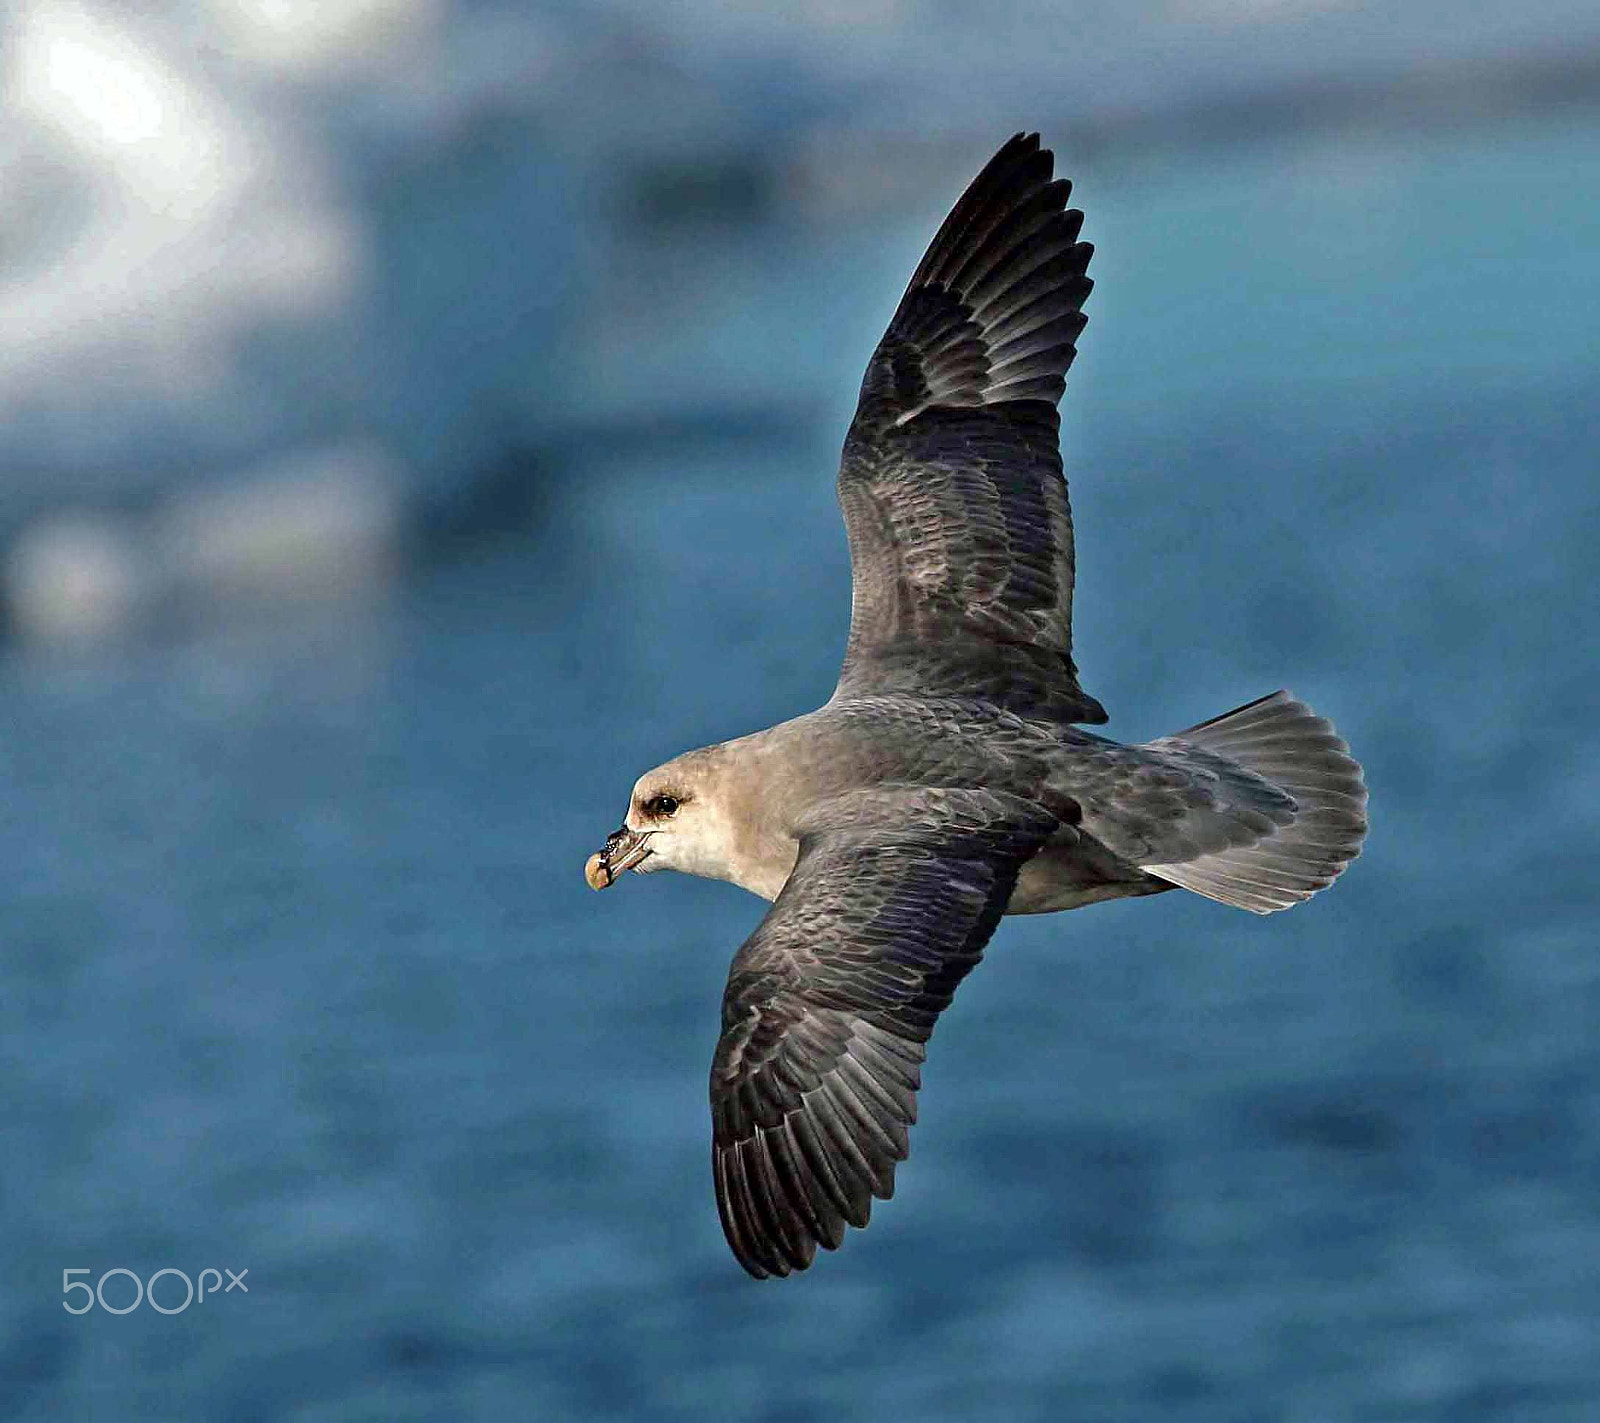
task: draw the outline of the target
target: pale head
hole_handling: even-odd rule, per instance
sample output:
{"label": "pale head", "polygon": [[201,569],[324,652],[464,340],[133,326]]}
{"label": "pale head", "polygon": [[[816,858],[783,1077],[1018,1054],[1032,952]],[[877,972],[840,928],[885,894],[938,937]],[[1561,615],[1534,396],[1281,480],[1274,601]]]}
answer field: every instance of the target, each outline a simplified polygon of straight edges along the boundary
{"label": "pale head", "polygon": [[710,878],[734,879],[733,823],[723,793],[724,749],[718,745],[684,754],[642,775],[634,785],[624,823],[585,867],[588,881],[594,889],[607,888],[624,869],[647,873],[660,869],[673,869]]}

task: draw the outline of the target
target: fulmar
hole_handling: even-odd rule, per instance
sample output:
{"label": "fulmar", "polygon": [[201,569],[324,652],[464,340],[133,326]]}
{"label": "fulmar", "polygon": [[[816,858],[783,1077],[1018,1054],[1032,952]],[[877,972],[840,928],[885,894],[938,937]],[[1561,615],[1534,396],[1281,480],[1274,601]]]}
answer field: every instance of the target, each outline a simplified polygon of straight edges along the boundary
{"label": "fulmar", "polygon": [[980,172],[937,231],[867,366],[837,479],[853,570],[851,620],[839,683],[825,706],[764,731],[682,754],[637,779],[623,824],[585,866],[590,885],[605,889],[623,871],[671,869],[733,882],[772,904],[732,961],[710,1079],[714,1192],[728,1245],[751,1276],[786,1276],[867,1223],[872,1200],[891,1197],[896,1165],[906,1158],[927,1041],[1004,914],[1046,913],[1181,888],[1260,915],[1290,907],[1329,885],[1358,852],[1367,828],[1362,770],[1328,721],[1282,690],[1169,736],[1128,746],[1079,728],[1107,722],[1103,706],[1081,687],[1070,644],[1075,542],[1060,451],[1058,405],[1082,330],[1091,250],[1049,151],[1034,133],[1012,137]]}

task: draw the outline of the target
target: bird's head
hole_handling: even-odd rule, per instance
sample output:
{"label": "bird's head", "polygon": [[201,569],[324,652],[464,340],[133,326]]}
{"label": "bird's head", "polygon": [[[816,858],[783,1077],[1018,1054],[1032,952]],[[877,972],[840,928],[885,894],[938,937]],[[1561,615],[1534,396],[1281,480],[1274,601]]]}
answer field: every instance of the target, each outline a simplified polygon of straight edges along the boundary
{"label": "bird's head", "polygon": [[731,861],[732,839],[719,779],[720,747],[688,752],[646,773],[635,782],[624,823],[588,861],[585,872],[588,883],[596,890],[608,888],[625,869],[647,874],[658,869],[672,869],[713,878],[727,878]]}

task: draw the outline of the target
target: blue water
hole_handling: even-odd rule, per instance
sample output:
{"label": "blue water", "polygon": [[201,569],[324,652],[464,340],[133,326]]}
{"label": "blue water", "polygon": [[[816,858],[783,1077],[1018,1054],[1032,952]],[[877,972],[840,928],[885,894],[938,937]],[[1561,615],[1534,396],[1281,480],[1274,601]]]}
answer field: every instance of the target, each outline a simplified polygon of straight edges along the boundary
{"label": "blue water", "polygon": [[[1335,719],[1369,769],[1374,827],[1365,857],[1313,904],[1264,921],[1182,894],[1005,924],[938,1031],[900,1196],[804,1277],[756,1285],[725,1251],[710,1191],[706,1081],[726,963],[763,908],[734,888],[661,875],[590,895],[581,862],[617,822],[635,774],[681,748],[765,725],[828,696],[847,617],[847,565],[830,484],[842,410],[924,229],[787,238],[799,278],[769,296],[806,371],[836,366],[836,403],[801,436],[590,456],[553,471],[547,521],[419,576],[388,601],[279,629],[0,664],[0,860],[4,881],[0,1360],[10,1419],[724,1418],[1576,1420],[1600,1417],[1600,1105],[1595,612],[1600,143],[1578,124],[1418,140],[1100,160],[1080,184],[1100,283],[1064,410],[1080,542],[1079,663],[1122,737],[1148,737],[1287,684]],[[63,1311],[62,1270],[245,1270],[245,1286],[173,1314]],[[771,365],[748,318],[733,354]]]}

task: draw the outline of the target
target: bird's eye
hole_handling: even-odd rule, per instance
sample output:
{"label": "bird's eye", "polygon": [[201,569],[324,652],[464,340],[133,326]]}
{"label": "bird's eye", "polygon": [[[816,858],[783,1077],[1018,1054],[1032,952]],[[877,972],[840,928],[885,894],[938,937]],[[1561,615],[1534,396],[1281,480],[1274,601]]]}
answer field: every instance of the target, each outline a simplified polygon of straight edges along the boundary
{"label": "bird's eye", "polygon": [[652,816],[669,817],[675,813],[681,804],[678,798],[669,794],[661,794],[650,799],[646,804],[646,809]]}

